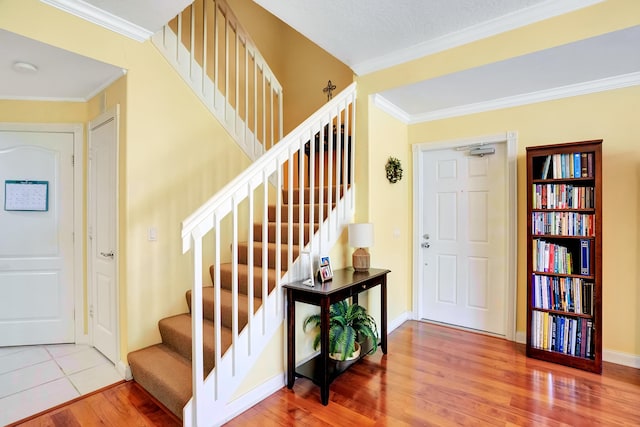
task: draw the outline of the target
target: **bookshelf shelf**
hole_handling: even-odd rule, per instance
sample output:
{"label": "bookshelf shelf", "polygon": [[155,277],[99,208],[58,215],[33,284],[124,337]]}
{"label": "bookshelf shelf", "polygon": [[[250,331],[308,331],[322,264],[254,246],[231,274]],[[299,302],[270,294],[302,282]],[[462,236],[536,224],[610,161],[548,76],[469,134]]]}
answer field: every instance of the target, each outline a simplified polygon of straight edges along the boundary
{"label": "bookshelf shelf", "polygon": [[529,193],[527,204],[527,356],[598,373],[602,371],[602,189],[601,140],[593,140],[532,147],[527,147],[527,186]]}

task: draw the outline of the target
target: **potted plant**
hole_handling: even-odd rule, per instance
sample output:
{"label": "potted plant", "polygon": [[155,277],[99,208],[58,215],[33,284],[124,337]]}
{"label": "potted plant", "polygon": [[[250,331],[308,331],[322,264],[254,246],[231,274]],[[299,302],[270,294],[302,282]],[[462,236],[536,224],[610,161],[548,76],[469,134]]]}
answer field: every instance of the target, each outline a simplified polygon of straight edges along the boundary
{"label": "potted plant", "polygon": [[[368,315],[365,308],[357,304],[349,304],[346,300],[331,305],[330,310],[329,351],[329,356],[336,360],[349,360],[357,358],[360,353],[360,346],[357,340],[359,336],[361,340],[372,339],[372,352],[377,351],[378,340],[377,326],[373,317]],[[320,314],[315,314],[305,318],[302,330],[306,332],[308,326],[312,328],[319,328],[321,324],[321,318]],[[313,341],[313,347],[316,351],[320,345],[321,336],[319,330]]]}

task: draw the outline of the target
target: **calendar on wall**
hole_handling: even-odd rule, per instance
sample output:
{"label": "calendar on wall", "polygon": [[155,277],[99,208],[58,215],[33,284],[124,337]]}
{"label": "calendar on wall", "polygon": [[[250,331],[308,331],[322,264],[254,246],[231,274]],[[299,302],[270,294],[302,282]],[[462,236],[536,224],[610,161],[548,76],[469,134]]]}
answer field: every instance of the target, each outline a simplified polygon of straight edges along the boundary
{"label": "calendar on wall", "polygon": [[5,186],[4,209],[7,211],[48,211],[48,181],[11,180],[5,180]]}

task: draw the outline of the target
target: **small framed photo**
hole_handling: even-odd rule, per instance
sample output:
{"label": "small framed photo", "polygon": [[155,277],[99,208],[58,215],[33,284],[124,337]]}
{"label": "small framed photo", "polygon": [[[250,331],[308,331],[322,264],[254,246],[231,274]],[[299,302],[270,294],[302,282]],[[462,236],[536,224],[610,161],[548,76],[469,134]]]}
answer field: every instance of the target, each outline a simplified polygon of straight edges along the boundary
{"label": "small framed photo", "polygon": [[327,281],[332,279],[333,276],[330,264],[330,260],[329,257],[321,257],[320,259],[319,272],[319,279],[323,282]]}

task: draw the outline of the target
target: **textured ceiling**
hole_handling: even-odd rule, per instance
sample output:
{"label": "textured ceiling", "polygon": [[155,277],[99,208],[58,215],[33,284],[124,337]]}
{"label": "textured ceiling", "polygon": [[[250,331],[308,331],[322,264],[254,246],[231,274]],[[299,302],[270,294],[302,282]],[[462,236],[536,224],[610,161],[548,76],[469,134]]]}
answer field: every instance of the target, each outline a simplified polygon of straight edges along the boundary
{"label": "textured ceiling", "polygon": [[579,4],[585,5],[593,1],[584,0],[579,3],[574,0],[566,0],[562,2],[545,0],[456,0],[322,0],[254,0],[254,1],[349,66],[359,75],[424,55],[435,42],[444,41],[446,46],[452,40],[469,41],[517,26],[560,13]]}
{"label": "textured ceiling", "polygon": [[377,95],[400,110],[399,115],[408,122],[417,122],[429,119],[448,117],[471,112],[472,106],[480,111],[509,104],[517,105],[545,97],[576,94],[586,90],[609,89],[630,84],[637,84],[640,77],[640,25],[614,32],[518,57],[446,75],[382,92]]}
{"label": "textured ceiling", "polygon": [[[27,99],[85,101],[123,75],[124,71],[117,67],[88,58],[0,29],[0,44],[2,51],[0,58],[0,99]],[[39,69],[36,73],[16,71],[13,67],[14,62],[25,62],[35,65]]]}

